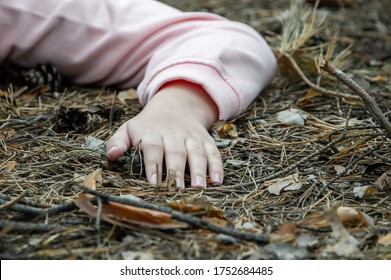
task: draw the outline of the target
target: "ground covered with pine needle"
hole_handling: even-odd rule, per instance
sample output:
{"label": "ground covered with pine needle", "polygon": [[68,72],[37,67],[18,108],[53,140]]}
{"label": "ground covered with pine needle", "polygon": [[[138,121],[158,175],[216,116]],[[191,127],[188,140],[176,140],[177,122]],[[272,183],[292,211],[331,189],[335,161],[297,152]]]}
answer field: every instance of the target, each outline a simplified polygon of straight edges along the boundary
{"label": "ground covered with pine needle", "polygon": [[227,123],[218,123],[211,131],[222,154],[225,167],[225,182],[220,186],[210,186],[204,190],[188,188],[178,193],[169,177],[161,186],[147,184],[142,169],[142,156],[136,148],[116,163],[106,161],[104,143],[121,123],[137,114],[141,109],[132,89],[126,90],[70,85],[56,94],[48,85],[30,86],[21,76],[23,70],[11,65],[1,65],[0,81],[0,259],[391,259],[391,162],[390,133],[359,95],[320,67],[325,60],[337,67],[372,97],[386,119],[391,119],[391,21],[387,9],[391,4],[389,0],[361,1],[321,1],[315,15],[313,2],[306,7],[298,5],[291,7],[289,1],[212,0],[186,1],[164,0],[181,10],[212,12],[250,25],[262,34],[272,46],[279,63],[280,71],[271,84],[249,108],[247,113]]}

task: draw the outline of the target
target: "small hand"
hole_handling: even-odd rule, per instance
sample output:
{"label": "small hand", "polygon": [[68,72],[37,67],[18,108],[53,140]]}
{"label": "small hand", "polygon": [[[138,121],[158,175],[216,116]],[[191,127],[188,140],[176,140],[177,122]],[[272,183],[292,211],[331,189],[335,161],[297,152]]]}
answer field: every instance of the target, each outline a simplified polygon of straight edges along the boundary
{"label": "small hand", "polygon": [[141,143],[141,147],[148,181],[154,184],[160,183],[162,179],[162,165],[164,157],[167,170],[171,169],[176,171],[176,179],[177,187],[182,190],[185,186],[184,177],[186,162],[189,166],[191,177],[191,186],[196,187],[206,187],[206,169],[212,181],[218,184],[222,183],[224,172],[220,153],[207,130],[218,118],[216,105],[201,87],[193,84],[181,81],[176,81],[167,85],[154,96],[139,115],[124,123],[110,139],[107,144],[108,155],[110,160],[115,160],[131,147]]}

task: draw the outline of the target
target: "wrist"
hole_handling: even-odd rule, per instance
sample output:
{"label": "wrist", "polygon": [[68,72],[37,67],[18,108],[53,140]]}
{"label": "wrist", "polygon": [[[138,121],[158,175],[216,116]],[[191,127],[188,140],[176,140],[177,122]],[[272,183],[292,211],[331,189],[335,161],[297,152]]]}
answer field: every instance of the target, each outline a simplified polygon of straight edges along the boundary
{"label": "wrist", "polygon": [[176,80],[165,84],[160,88],[150,102],[154,99],[164,99],[174,106],[177,106],[184,110],[200,121],[206,128],[210,128],[219,118],[219,110],[215,103],[206,91],[200,85],[182,80]]}

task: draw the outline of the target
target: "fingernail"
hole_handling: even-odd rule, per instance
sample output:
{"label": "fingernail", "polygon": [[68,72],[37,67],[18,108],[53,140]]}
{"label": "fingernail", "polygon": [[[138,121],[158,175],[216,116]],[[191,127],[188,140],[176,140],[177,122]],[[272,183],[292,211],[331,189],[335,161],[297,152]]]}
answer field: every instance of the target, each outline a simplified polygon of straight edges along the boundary
{"label": "fingernail", "polygon": [[117,148],[118,150],[118,146],[116,145],[112,146],[108,151],[108,156],[112,155],[110,154],[113,153]]}
{"label": "fingernail", "polygon": [[205,187],[205,183],[203,178],[200,176],[196,176],[196,177],[194,181],[194,186],[203,187]]}
{"label": "fingernail", "polygon": [[222,184],[222,182],[221,175],[219,173],[215,173],[213,176],[213,182],[217,184]]}
{"label": "fingernail", "polygon": [[150,181],[151,183],[156,185],[157,183],[157,175],[158,174],[154,173],[150,176]]}

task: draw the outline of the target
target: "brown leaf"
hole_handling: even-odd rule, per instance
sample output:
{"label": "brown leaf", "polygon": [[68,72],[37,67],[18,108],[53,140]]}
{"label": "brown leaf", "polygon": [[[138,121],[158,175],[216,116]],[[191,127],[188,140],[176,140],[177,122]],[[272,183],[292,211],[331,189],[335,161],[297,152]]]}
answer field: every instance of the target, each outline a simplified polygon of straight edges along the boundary
{"label": "brown leaf", "polygon": [[279,195],[282,190],[296,190],[300,189],[303,184],[302,182],[298,181],[298,174],[296,173],[297,174],[290,175],[284,178],[277,179],[268,181],[264,183],[268,188],[269,193],[276,194],[274,195]]}
{"label": "brown leaf", "polygon": [[355,196],[356,197],[360,198],[367,197],[373,194],[377,190],[372,186],[361,186],[359,187],[355,187],[353,188],[353,192]]}
{"label": "brown leaf", "polygon": [[102,181],[102,168],[101,170],[100,168],[85,176],[83,180],[83,184],[84,186],[93,190],[96,190],[96,185],[97,181]]}
{"label": "brown leaf", "polygon": [[378,244],[388,247],[391,247],[391,232],[386,235],[382,237],[378,240]]}
{"label": "brown leaf", "polygon": [[171,201],[168,205],[175,210],[180,211],[184,213],[200,213],[205,212],[204,216],[222,218],[224,217],[224,211],[211,205],[203,196],[202,198],[198,198],[190,200],[186,200],[186,199]]}
{"label": "brown leaf", "polygon": [[296,225],[291,223],[287,224],[282,224],[277,232],[271,234],[270,238],[270,242],[272,243],[283,242],[290,242],[295,240],[296,236]]}
{"label": "brown leaf", "polygon": [[[103,203],[102,212],[101,216],[102,220],[112,224],[121,226],[133,229],[140,226],[143,227],[157,229],[174,229],[187,227],[186,224],[177,222],[172,220],[172,216],[170,214],[144,208],[127,205],[109,201]],[[97,216],[98,208],[94,206],[86,195],[82,194],[74,200],[75,204],[82,210],[94,218]]]}
{"label": "brown leaf", "polygon": [[216,129],[218,133],[220,138],[232,138],[230,139],[238,138],[238,135],[236,127],[233,123],[221,121],[217,121],[214,126]]}
{"label": "brown leaf", "polygon": [[391,170],[385,172],[376,180],[375,185],[376,186],[378,190],[382,191],[387,192],[387,193],[391,191]]}
{"label": "brown leaf", "polygon": [[8,173],[13,171],[14,169],[15,171],[16,163],[17,165],[16,161],[8,161],[5,167],[4,172],[4,173]]}
{"label": "brown leaf", "polygon": [[[351,207],[347,207],[339,206],[336,211],[336,213],[340,220],[344,223],[351,223],[357,226],[373,226],[374,222],[372,218],[367,215],[359,210]],[[314,228],[322,228],[330,226],[329,220],[325,217],[323,212],[317,211],[312,213],[304,219],[296,223],[301,226],[306,226]]]}
{"label": "brown leaf", "polygon": [[337,211],[340,208],[338,204],[336,204],[330,208],[325,209],[324,213],[324,217],[326,218],[332,229],[332,235],[330,241],[329,239],[329,244],[326,249],[326,252],[334,253],[338,256],[343,257],[356,257],[360,255],[360,250],[358,245],[358,241],[346,230],[341,220]]}

